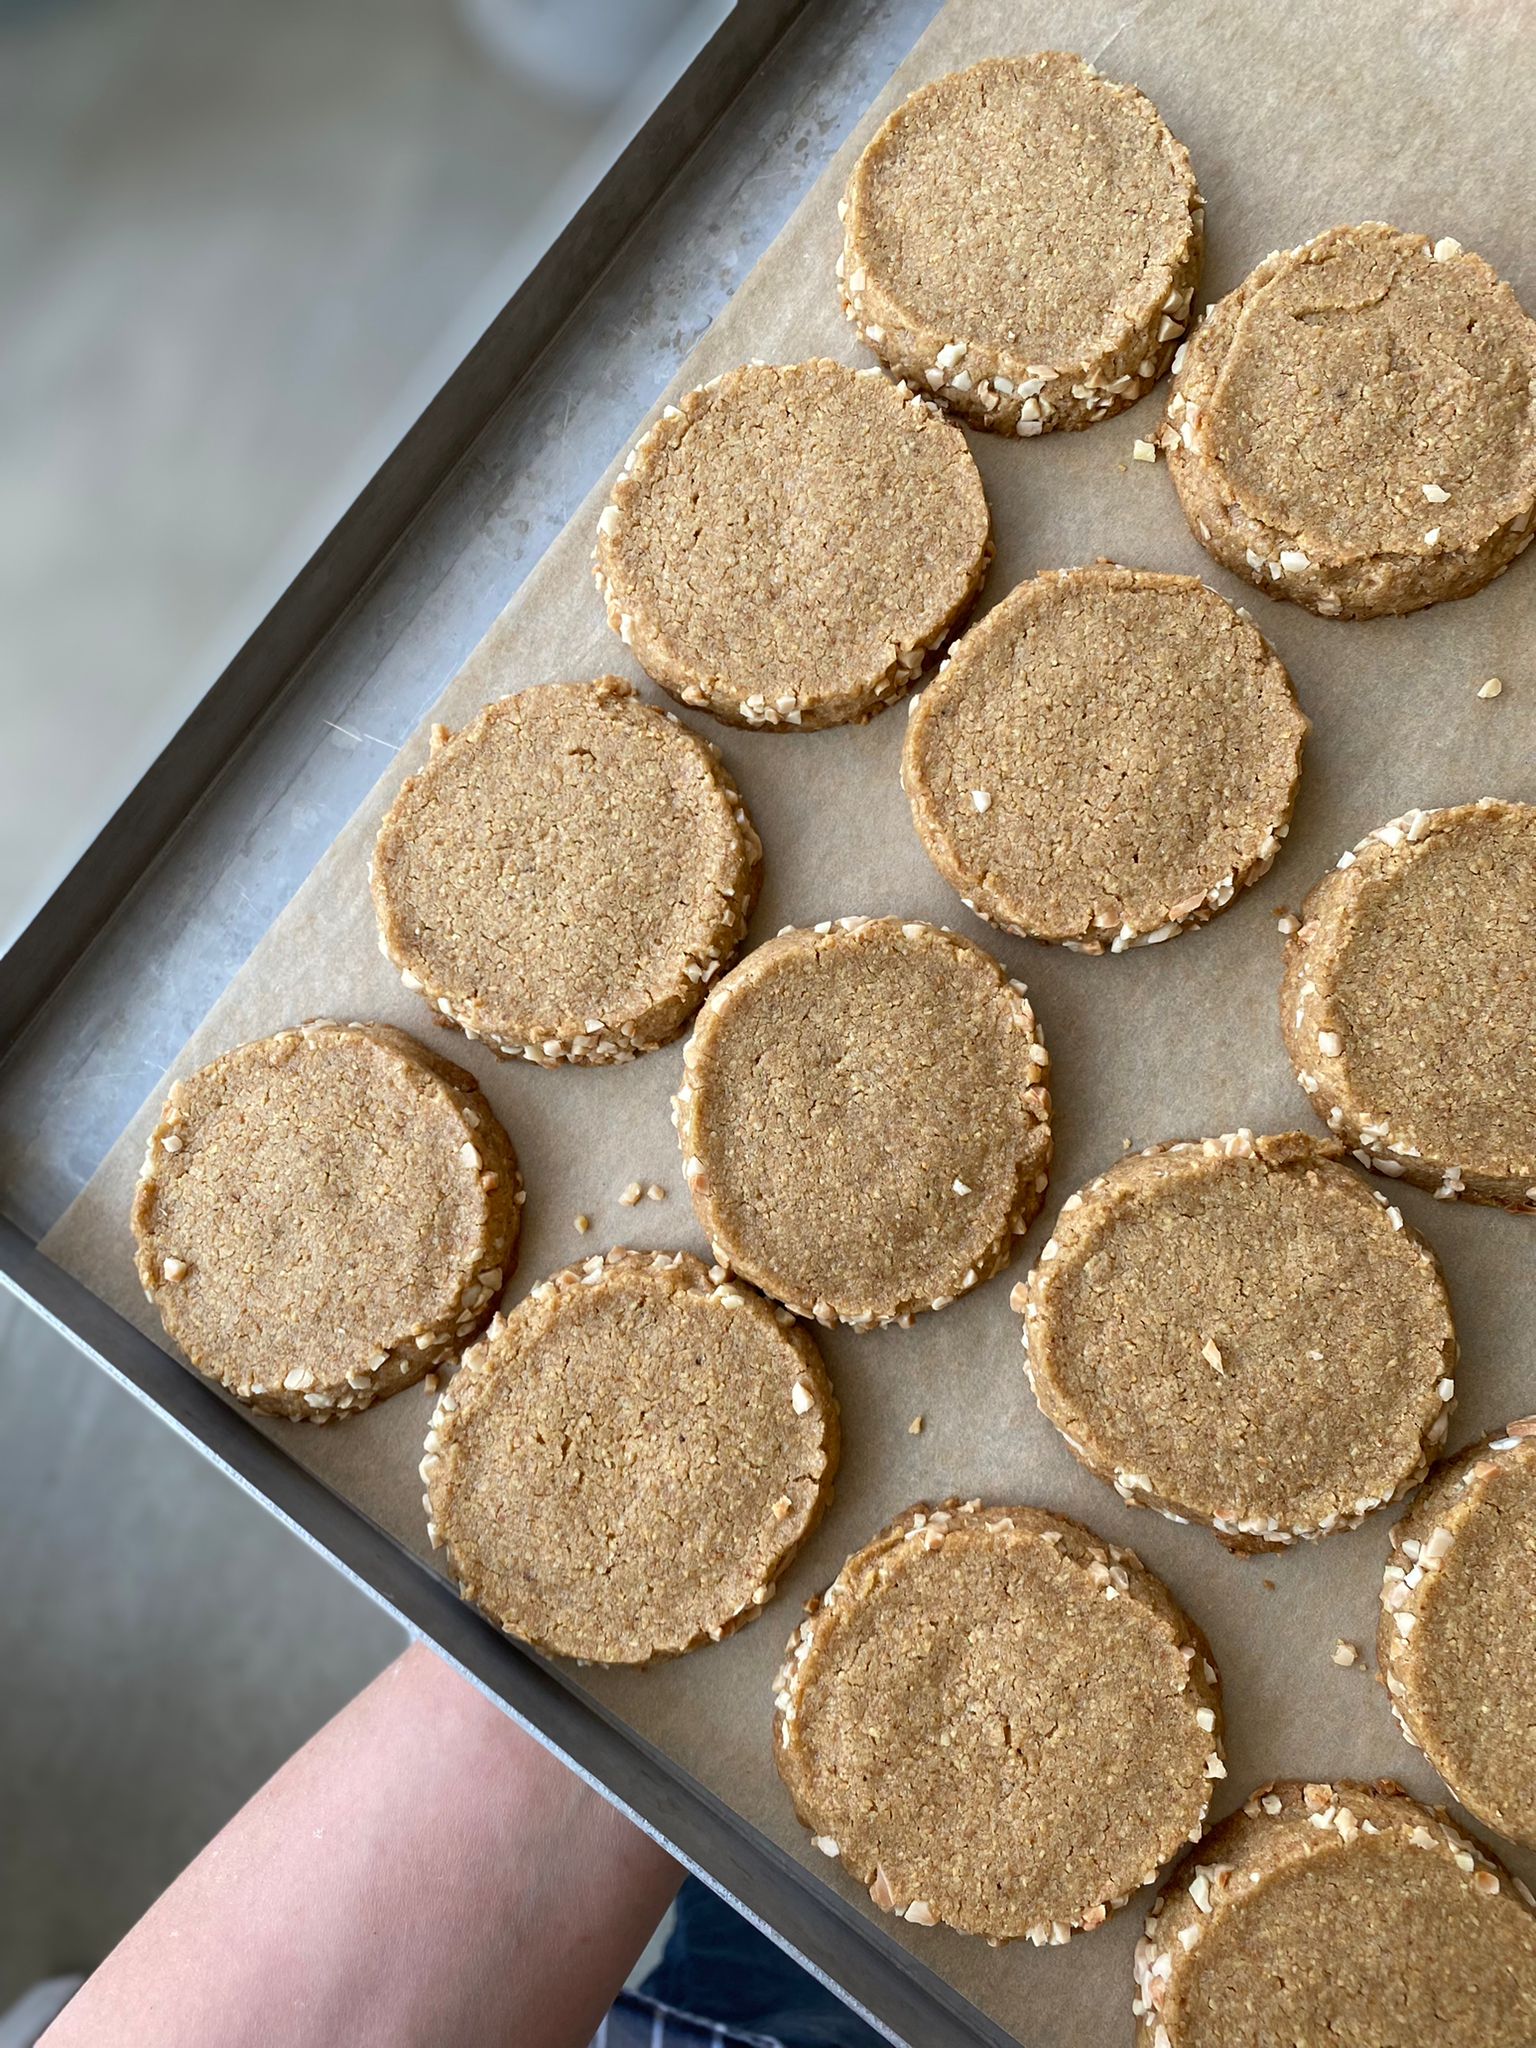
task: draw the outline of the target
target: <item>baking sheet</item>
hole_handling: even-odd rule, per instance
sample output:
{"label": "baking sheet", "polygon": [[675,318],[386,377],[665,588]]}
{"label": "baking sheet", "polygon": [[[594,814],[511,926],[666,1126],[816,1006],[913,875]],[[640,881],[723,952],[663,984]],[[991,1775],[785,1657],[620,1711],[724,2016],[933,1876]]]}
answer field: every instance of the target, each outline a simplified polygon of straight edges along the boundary
{"label": "baking sheet", "polygon": [[[1294,905],[1342,847],[1398,811],[1492,794],[1536,800],[1536,551],[1477,599],[1398,621],[1326,622],[1258,596],[1216,569],[1187,533],[1163,465],[1133,464],[1130,444],[1160,417],[1163,391],[1088,433],[1020,442],[973,434],[999,543],[983,608],[1030,573],[1097,557],[1200,574],[1251,611],[1287,663],[1314,726],[1292,836],[1270,876],[1206,929],[1153,949],[1095,961],[1005,937],[971,919],[920,854],[895,777],[905,722],[900,707],[863,728],[812,735],[740,734],[691,718],[721,744],[767,844],[767,882],[750,937],[848,912],[890,912],[945,921],[977,938],[1029,983],[1053,1057],[1058,1159],[1044,1214],[1013,1269],[910,1332],[818,1333],[844,1407],[847,1449],[835,1507],[762,1619],[727,1642],[647,1673],[572,1672],[572,1679],[833,1885],[854,1888],[807,1844],[780,1789],[769,1749],[770,1680],[800,1605],[881,1522],[914,1500],[959,1492],[1052,1505],[1139,1551],[1207,1629],[1225,1680],[1231,1749],[1221,1813],[1268,1775],[1394,1775],[1427,1797],[1444,1793],[1392,1725],[1380,1687],[1329,1660],[1338,1635],[1372,1650],[1387,1518],[1275,1559],[1231,1559],[1209,1534],[1132,1511],[1078,1467],[1028,1396],[1008,1293],[1069,1191],[1133,1144],[1231,1129],[1315,1128],[1279,1045],[1277,904]],[[676,379],[681,390],[747,357],[863,359],[835,305],[836,201],[853,155],[889,106],[921,80],[994,51],[1070,47],[1147,90],[1192,154],[1209,207],[1205,299],[1229,290],[1264,254],[1344,219],[1383,218],[1476,248],[1536,307],[1528,138],[1536,63],[1520,5],[1183,4],[1162,0],[1131,8],[952,0]],[[615,1070],[544,1072],[430,1034],[478,1074],[517,1144],[530,1191],[513,1298],[573,1256],[619,1242],[705,1249],[687,1203],[666,1104],[681,1071],[678,1047]],[[381,1017],[427,1036],[427,1014],[376,954],[366,860],[382,808],[426,748],[417,732],[175,1064],[183,1072],[223,1047],[314,1013]],[[1536,1404],[1536,1224],[1396,1190],[1445,1263],[1463,1347],[1453,1445]],[[1145,1901],[1061,1950],[993,1949],[949,1932],[882,1923],[1030,2048],[1129,2037],[1130,1954]],[[607,627],[586,563],[604,480],[431,712],[455,726],[488,698],[533,682],[636,668]],[[415,1389],[351,1422],[321,1430],[252,1421],[403,1543],[425,1553],[416,1464],[431,1401]],[[151,1335],[160,1333],[133,1275],[127,1204],[162,1084],[43,1247]],[[617,1195],[634,1178],[667,1186],[667,1204],[625,1210]],[[1489,675],[1506,684],[1494,703],[1474,696]],[[1509,1853],[1511,1865],[1536,1880],[1536,1856]]]}

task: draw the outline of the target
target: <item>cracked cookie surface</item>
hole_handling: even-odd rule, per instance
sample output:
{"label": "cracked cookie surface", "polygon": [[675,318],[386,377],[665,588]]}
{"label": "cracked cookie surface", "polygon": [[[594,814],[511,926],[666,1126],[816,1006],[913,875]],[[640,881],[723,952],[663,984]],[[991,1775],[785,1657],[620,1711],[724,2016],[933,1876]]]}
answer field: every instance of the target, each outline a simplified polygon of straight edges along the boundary
{"label": "cracked cookie surface", "polygon": [[169,1333],[194,1365],[242,1401],[267,1413],[316,1423],[352,1413],[411,1385],[455,1353],[486,1321],[514,1262],[522,1196],[514,1150],[473,1077],[390,1026],[318,1020],[227,1052],[173,1085],[152,1136],[131,1212],[141,1281]]}
{"label": "cracked cookie surface", "polygon": [[1457,1351],[1445,1285],[1432,1251],[1366,1178],[1341,1163],[1342,1145],[1297,1133],[1258,1137],[1242,1132],[1194,1143],[1161,1146],[1121,1161],[1066,1202],[1015,1305],[1023,1315],[1027,1373],[1039,1404],[1080,1460],[1131,1503],[1212,1526],[1234,1550],[1270,1549],[1353,1524],[1418,1481],[1446,1433]]}
{"label": "cracked cookie surface", "polygon": [[888,117],[856,164],[841,205],[845,241],[837,269],[844,315],[892,372],[977,427],[1027,437],[1090,425],[1132,404],[1162,376],[1186,328],[1202,259],[1204,210],[1187,155],[1146,97],[1067,52],[990,59],[921,86]]}
{"label": "cracked cookie surface", "polygon": [[934,864],[975,913],[1008,931],[1095,954],[1159,942],[1210,918],[1270,867],[1289,828],[1307,725],[1283,666],[1251,622],[1197,579],[1103,564],[1044,574],[1015,588],[957,641],[936,677],[912,703],[901,775],[920,841]]}
{"label": "cracked cookie surface", "polygon": [[605,1663],[641,1664],[721,1638],[755,1616],[826,1507],[840,1449],[837,1405],[815,1344],[786,1314],[737,1281],[717,1281],[692,1255],[620,1249],[544,1280],[472,1350],[438,1400],[421,1466],[432,1542],[446,1547],[461,1590],[508,1633],[551,1653]]}
{"label": "cracked cookie surface", "polygon": [[952,933],[920,922],[852,917],[783,933],[756,950],[710,993],[687,1046],[675,1114],[691,1198],[718,1260],[804,1316],[866,1329],[942,1308],[1006,1264],[1041,1203],[1051,1154],[1046,1052],[1025,993],[986,952]]}
{"label": "cracked cookie surface", "polygon": [[901,694],[974,603],[991,558],[990,520],[979,473],[962,433],[931,404],[890,384],[883,375],[820,359],[792,365],[750,364],[726,373],[669,406],[634,449],[599,521],[594,570],[610,622],[649,676],[684,702],[734,724],[778,732],[866,720]]}
{"label": "cracked cookie surface", "polygon": [[1315,1111],[1374,1172],[1427,1188],[1442,1200],[1463,1198],[1536,1213],[1536,807],[1486,797],[1474,803],[1406,813],[1369,833],[1307,894],[1299,927],[1289,939],[1281,998],[1281,1029],[1297,1076]]}
{"label": "cracked cookie surface", "polygon": [[608,675],[592,682],[537,685],[488,705],[457,735],[435,727],[428,764],[408,778],[379,829],[370,881],[384,954],[435,1013],[502,1054],[542,1064],[611,1064],[657,1048],[678,1035],[744,935],[761,880],[762,846],[729,773],[713,745],[641,700],[630,683]]}
{"label": "cracked cookie surface", "polygon": [[1486,262],[1455,243],[1368,223],[1331,229],[1300,247],[1270,255],[1193,330],[1177,364],[1161,438],[1190,528],[1220,564],[1268,592],[1326,615],[1368,619],[1471,595],[1504,570],[1536,531],[1536,324]]}
{"label": "cracked cookie surface", "polygon": [[1194,1849],[1155,1904],[1135,1956],[1137,2048],[1275,2048],[1276,2043],[1329,2043],[1331,2048],[1396,2048],[1433,2041],[1435,2048],[1524,2048],[1536,2035],[1536,1920],[1529,1891],[1441,1812],[1421,1805],[1387,1779],[1375,1784],[1286,1781],[1263,1787]]}
{"label": "cracked cookie surface", "polygon": [[941,1923],[997,1941],[1065,1942],[1076,1928],[1095,1928],[1190,1840],[1197,1839],[1223,1766],[1219,1682],[1202,1635],[1141,1561],[1063,1516],[976,1501],[909,1510],[850,1559],[791,1640],[775,1693],[775,1758],[800,1820],[884,1910],[922,1927]]}
{"label": "cracked cookie surface", "polygon": [[1378,1661],[1400,1726],[1470,1813],[1511,1840],[1536,1849],[1536,1497],[1536,1418],[1526,1417],[1478,1441],[1436,1472],[1392,1531],[1392,1558],[1383,1577]]}

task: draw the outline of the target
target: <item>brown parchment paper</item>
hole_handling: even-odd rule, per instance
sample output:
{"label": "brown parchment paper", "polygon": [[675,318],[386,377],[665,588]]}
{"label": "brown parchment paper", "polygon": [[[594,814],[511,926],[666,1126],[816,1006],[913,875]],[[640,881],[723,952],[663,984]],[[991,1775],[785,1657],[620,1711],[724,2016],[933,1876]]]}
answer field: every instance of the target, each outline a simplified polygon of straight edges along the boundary
{"label": "brown parchment paper", "polygon": [[[1397,812],[1491,794],[1536,799],[1536,549],[1480,597],[1397,621],[1328,622],[1256,595],[1216,569],[1187,532],[1165,470],[1130,461],[1160,415],[1163,389],[1109,424],[1024,442],[973,434],[999,542],[983,607],[1029,573],[1097,557],[1199,574],[1252,611],[1289,666],[1313,725],[1294,830],[1271,876],[1203,931],[1118,958],[1088,959],[1000,936],[970,917],[920,854],[896,778],[905,718],[900,705],[866,727],[811,735],[744,734],[693,718],[721,743],[767,844],[767,886],[750,936],[851,911],[946,920],[976,937],[1030,983],[1053,1059],[1059,1153],[1044,1216],[1012,1270],[910,1331],[820,1336],[845,1413],[846,1457],[833,1511],[764,1617],[730,1640],[649,1672],[571,1676],[834,1886],[847,1885],[794,1824],[769,1756],[769,1681],[802,1602],[888,1517],[915,1500],[956,1493],[1063,1508],[1141,1553],[1208,1630],[1225,1680],[1232,1750],[1219,1813],[1269,1775],[1394,1775],[1425,1796],[1445,1795],[1398,1733],[1369,1674],[1330,1663],[1337,1636],[1372,1651],[1387,1518],[1275,1559],[1237,1561],[1209,1534],[1132,1511],[1078,1467],[1028,1395],[1008,1296],[1065,1195],[1132,1144],[1231,1130],[1316,1127],[1282,1053],[1275,1011],[1281,960],[1273,907],[1295,903],[1344,846]],[[1227,291],[1265,254],[1340,221],[1380,217],[1481,251],[1536,309],[1530,147],[1536,91],[1536,22],[1521,3],[1151,0],[1134,7],[952,0],[683,369],[680,390],[748,357],[863,359],[836,307],[837,201],[853,155],[891,103],[922,80],[989,53],[1071,47],[1146,90],[1191,151],[1209,206],[1205,300]],[[548,1072],[507,1064],[445,1032],[441,1046],[476,1071],[515,1139],[529,1184],[525,1237],[509,1301],[558,1264],[616,1242],[705,1249],[686,1200],[667,1102],[681,1071],[677,1046],[616,1070]],[[364,870],[381,809],[426,748],[418,732],[179,1058],[178,1073],[231,1044],[316,1013],[385,1018],[434,1039],[427,1013],[378,956]],[[1444,1259],[1464,1347],[1452,1444],[1536,1406],[1536,1222],[1394,1190]],[[1060,1950],[994,1949],[952,1933],[897,1926],[898,1935],[1030,2048],[1129,2040],[1132,1950],[1147,1899]],[[487,698],[542,680],[638,670],[606,627],[587,563],[604,482],[448,686],[432,716],[460,724]],[[411,1548],[425,1550],[416,1466],[430,1402],[420,1389],[325,1430],[253,1421]],[[160,1335],[133,1276],[126,1215],[159,1087],[45,1247],[143,1328]],[[669,1202],[627,1211],[616,1198],[632,1178],[664,1183]],[[1497,702],[1473,694],[1493,674],[1506,684]]]}

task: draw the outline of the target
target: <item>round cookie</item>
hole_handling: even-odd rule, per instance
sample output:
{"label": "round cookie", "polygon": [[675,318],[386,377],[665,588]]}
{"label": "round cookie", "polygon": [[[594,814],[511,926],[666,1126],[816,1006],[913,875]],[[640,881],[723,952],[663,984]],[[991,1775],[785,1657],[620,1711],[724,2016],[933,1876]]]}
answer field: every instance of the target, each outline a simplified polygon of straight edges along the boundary
{"label": "round cookie", "polygon": [[819,728],[867,719],[904,691],[977,598],[991,557],[990,519],[979,474],[963,434],[931,405],[871,371],[818,359],[785,367],[754,363],[731,371],[670,405],[629,456],[600,522],[593,569],[612,625],[650,676],[680,699],[734,725],[773,730]]}
{"label": "round cookie", "polygon": [[514,1150],[473,1078],[389,1026],[319,1020],[234,1048],[173,1085],[152,1135],[131,1211],[139,1277],[167,1332],[197,1369],[261,1412],[313,1423],[360,1411],[419,1380],[453,1354],[484,1323],[514,1261],[523,1198]]}
{"label": "round cookie", "polygon": [[837,272],[844,314],[888,367],[977,426],[1024,436],[1088,425],[1133,404],[1164,372],[1187,325],[1203,254],[1203,208],[1187,153],[1139,90],[1110,82],[1076,55],[1050,52],[1014,58],[992,58],[922,86],[891,114],[858,159],[840,208],[845,238]]}
{"label": "round cookie", "polygon": [[1526,1418],[1473,1445],[1435,1474],[1391,1533],[1393,1555],[1383,1581],[1378,1658],[1395,1714],[1409,1742],[1422,1749],[1463,1806],[1509,1839],[1536,1849],[1536,1542],[1536,1418]]}
{"label": "round cookie", "polygon": [[1361,1164],[1432,1190],[1438,1199],[1466,1198],[1536,1212],[1536,807],[1485,798],[1473,804],[1407,813],[1363,838],[1311,891],[1287,950],[1280,1020],[1288,1052],[1316,1112],[1353,1147]]}
{"label": "round cookie", "polygon": [[487,705],[458,735],[434,726],[430,761],[404,783],[379,832],[370,874],[382,952],[435,1012],[502,1054],[548,1066],[609,1064],[658,1048],[682,1031],[712,979],[741,943],[757,895],[763,849],[716,748],[639,699],[630,683],[609,675],[593,682],[535,686]]}
{"label": "round cookie", "polygon": [[1536,1922],[1529,1890],[1438,1811],[1423,1807],[1386,1779],[1377,1784],[1281,1782],[1261,1789],[1195,1849],[1158,1898],[1134,1957],[1138,2048],[1276,2048],[1279,2043],[1329,2044],[1329,2048],[1526,2048],[1536,2036]]}
{"label": "round cookie", "polygon": [[922,1927],[943,1924],[992,1940],[1061,1944],[1077,1929],[1096,1927],[1201,1831],[1215,1780],[1224,1776],[1218,1679],[1203,1637],[1139,1559],[1062,1516],[974,1502],[908,1511],[850,1559],[791,1640],[775,1691],[775,1758],[798,1815],[824,1854],[838,1857],[879,1907]]}
{"label": "round cookie", "polygon": [[462,1590],[509,1634],[555,1654],[604,1663],[641,1664],[720,1639],[754,1617],[826,1507],[839,1454],[838,1409],[815,1345],[788,1315],[734,1281],[716,1282],[693,1256],[618,1249],[541,1281],[505,1321],[498,1317],[438,1399],[421,1467],[432,1545],[445,1546]]}
{"label": "round cookie", "polygon": [[867,1329],[942,1308],[1007,1263],[1042,1202],[1051,1152],[1047,1055],[1023,987],[972,943],[937,927],[890,918],[849,917],[783,933],[756,950],[711,992],[684,1051],[685,1074],[673,1107],[694,1207],[718,1260],[806,1317]]}
{"label": "round cookie", "polygon": [[1081,1461],[1131,1503],[1211,1526],[1235,1551],[1267,1550],[1350,1526],[1419,1482],[1447,1428],[1457,1350],[1446,1291],[1434,1254],[1362,1176],[1341,1164],[1342,1145],[1293,1133],[1255,1138],[1246,1131],[1197,1143],[1160,1146],[1120,1162],[1067,1201],[1028,1281],[1014,1290],[1013,1305],[1023,1314],[1027,1376],[1042,1410]]}
{"label": "round cookie", "polygon": [[1095,954],[1159,942],[1209,918],[1270,867],[1288,830],[1307,725],[1280,660],[1247,618],[1196,579],[1102,564],[1041,575],[1019,586],[962,636],[932,682],[912,701],[901,775],[923,849],[972,911],[1005,930]]}
{"label": "round cookie", "polygon": [[1368,618],[1471,595],[1501,573],[1532,538],[1536,489],[1536,325],[1489,265],[1457,244],[1370,223],[1333,228],[1299,247],[1270,255],[1194,329],[1178,360],[1161,437],[1185,515],[1212,557],[1234,573],[1325,616]]}

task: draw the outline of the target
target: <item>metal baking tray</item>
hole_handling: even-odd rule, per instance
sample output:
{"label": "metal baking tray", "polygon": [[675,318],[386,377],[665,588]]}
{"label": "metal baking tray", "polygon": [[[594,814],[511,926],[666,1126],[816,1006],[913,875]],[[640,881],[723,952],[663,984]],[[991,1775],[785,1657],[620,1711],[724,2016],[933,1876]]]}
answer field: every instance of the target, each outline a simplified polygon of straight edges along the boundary
{"label": "metal baking tray", "polygon": [[[1440,0],[1405,0],[1361,39],[1361,8],[1298,0],[1283,38],[1258,0],[1081,0],[951,0],[894,83],[938,0],[764,0],[742,7],[403,443],[5,964],[0,1011],[0,1268],[94,1356],[896,2039],[919,2047],[1113,2039],[1137,1916],[1067,1949],[1033,1956],[887,1922],[818,1858],[789,1813],[753,1726],[777,1644],[758,1630],[651,1675],[557,1670],[511,1646],[462,1605],[425,1560],[404,1464],[349,1465],[351,1436],[253,1423],[37,1250],[78,1193],[57,1252],[149,1331],[120,1225],[139,1107],[189,1041],[239,1015],[274,1023],[366,988],[369,1003],[405,1000],[379,968],[358,883],[369,817],[447,679],[460,709],[498,679],[627,660],[596,614],[584,553],[609,466],[665,392],[754,352],[855,352],[830,292],[840,148],[920,75],[1030,40],[1076,49],[1145,85],[1192,148],[1211,211],[1206,290],[1229,290],[1266,248],[1370,215],[1466,237],[1536,304],[1520,196],[1535,61],[1517,0],[1449,17]],[[1411,806],[1536,792],[1536,699],[1529,691],[1529,566],[1469,603],[1354,628],[1276,604],[1261,614],[1315,724],[1293,829],[1272,886],[1249,892],[1204,933],[1103,966],[982,932],[1034,984],[1060,1087],[1058,1193],[1137,1141],[1295,1122],[1303,1105],[1276,1029],[1275,894],[1301,891],[1360,833]],[[916,1498],[1014,1488],[1128,1540],[1202,1621],[1228,1686],[1229,1796],[1269,1775],[1401,1776],[1420,1796],[1443,1797],[1362,1673],[1307,1685],[1305,1658],[1374,1623],[1384,1528],[1364,1528],[1262,1569],[1116,1501],[1077,1464],[1023,1387],[1013,1329],[977,1295],[897,1345],[825,1333],[851,1445],[820,1556],[803,1559],[802,1594],[885,1517]],[[911,840],[894,770],[903,724],[888,718],[839,734],[728,745],[771,850],[763,929],[857,907],[952,918],[952,897]],[[1102,555],[1197,573],[1245,599],[1191,537],[1163,472],[1131,463],[1131,436],[1156,418],[1155,395],[1140,419],[1028,444],[972,438],[998,524],[994,593],[1038,569]],[[1456,1441],[1529,1408],[1528,1370],[1510,1336],[1536,1314],[1536,1275],[1521,1221],[1404,1192],[1402,1205],[1445,1260],[1466,1366]],[[531,1162],[536,1132],[579,1130],[597,1085],[515,1068],[485,1075]],[[632,1068],[605,1171],[631,1179],[670,1064],[666,1053]],[[546,1152],[536,1186],[575,1211],[598,1192]],[[957,1389],[916,1438],[907,1423],[940,1377]],[[547,1270],[554,1207],[541,1199],[528,1222]],[[292,920],[348,938],[297,949]],[[1497,709],[1473,693],[1494,672],[1511,678]],[[400,1440],[409,1416],[396,1402],[373,1428]],[[861,804],[837,837],[855,764]]]}
{"label": "metal baking tray", "polygon": [[489,1631],[441,1580],[36,1248],[194,1028],[368,790],[380,768],[518,585],[937,9],[935,0],[742,0],[241,649],[0,964],[0,1279],[407,1628],[422,1638],[892,2039],[918,2048],[1007,2047],[1008,2035],[648,1743],[569,1689],[558,1670]]}

